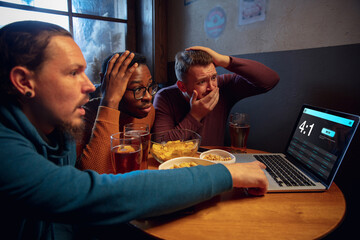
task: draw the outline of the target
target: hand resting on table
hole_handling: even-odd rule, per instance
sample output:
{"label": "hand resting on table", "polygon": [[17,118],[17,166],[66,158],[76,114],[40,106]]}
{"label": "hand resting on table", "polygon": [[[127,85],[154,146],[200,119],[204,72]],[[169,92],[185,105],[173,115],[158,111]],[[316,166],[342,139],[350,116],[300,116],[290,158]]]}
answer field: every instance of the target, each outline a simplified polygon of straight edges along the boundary
{"label": "hand resting on table", "polygon": [[248,193],[254,195],[264,195],[267,191],[269,183],[262,169],[264,169],[267,167],[259,161],[253,161],[255,162],[245,163],[225,164],[231,174],[233,181],[233,187],[242,188],[248,188]]}

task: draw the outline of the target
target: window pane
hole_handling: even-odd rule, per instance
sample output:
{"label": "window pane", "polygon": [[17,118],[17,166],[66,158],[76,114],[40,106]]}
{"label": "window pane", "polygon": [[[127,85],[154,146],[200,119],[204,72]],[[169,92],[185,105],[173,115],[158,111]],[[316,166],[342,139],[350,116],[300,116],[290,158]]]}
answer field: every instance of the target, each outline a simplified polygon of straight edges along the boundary
{"label": "window pane", "polygon": [[80,47],[83,53],[87,63],[86,73],[90,80],[94,83],[99,83],[100,81],[99,73],[101,72],[101,66],[104,59],[112,53],[125,51],[126,24],[122,23],[118,23],[105,21],[85,19],[79,18],[74,18],[74,29],[73,27],[74,34],[74,38],[76,42]]}
{"label": "window pane", "polygon": [[3,26],[10,23],[18,21],[27,20],[35,20],[47,22],[59,25],[69,31],[69,26],[68,17],[66,16],[50,14],[38,12],[20,10],[2,7],[0,7],[0,15],[4,17],[0,17],[0,26]]}
{"label": "window pane", "polygon": [[127,19],[127,5],[126,0],[89,0],[85,1],[81,0],[73,0],[72,2],[73,12],[79,13],[88,14],[99,16],[116,18],[121,19]]}
{"label": "window pane", "polygon": [[45,0],[5,0],[4,2],[14,3],[24,5],[36,7],[45,8],[50,9],[63,11],[67,11],[67,0],[51,0],[53,1]]}

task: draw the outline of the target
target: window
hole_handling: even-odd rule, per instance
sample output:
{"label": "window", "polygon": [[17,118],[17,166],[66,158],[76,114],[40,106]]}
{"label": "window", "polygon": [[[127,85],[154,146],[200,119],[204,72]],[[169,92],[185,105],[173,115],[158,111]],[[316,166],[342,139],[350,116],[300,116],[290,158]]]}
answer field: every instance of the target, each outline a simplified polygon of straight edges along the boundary
{"label": "window", "polygon": [[0,13],[2,17],[0,19],[0,27],[15,21],[28,20],[36,20],[48,22],[56,24],[70,31],[73,35],[74,39],[81,49],[87,62],[86,74],[91,79],[93,83],[99,83],[100,79],[99,75],[101,68],[102,61],[109,55],[114,52],[124,51],[126,47],[126,39],[128,22],[127,5],[127,0],[10,0],[6,1],[0,1]]}

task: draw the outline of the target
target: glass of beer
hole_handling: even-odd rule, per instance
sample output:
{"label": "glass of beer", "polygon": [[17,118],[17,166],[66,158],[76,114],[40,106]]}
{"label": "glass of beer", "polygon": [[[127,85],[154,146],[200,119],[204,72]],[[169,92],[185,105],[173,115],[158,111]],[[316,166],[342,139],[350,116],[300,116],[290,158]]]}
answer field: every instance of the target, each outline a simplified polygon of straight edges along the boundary
{"label": "glass of beer", "polygon": [[144,123],[131,123],[124,125],[124,130],[125,134],[130,135],[137,135],[141,137],[142,147],[142,158],[140,166],[140,169],[143,170],[148,169],[148,157],[150,145],[150,132],[149,125]]}
{"label": "glass of beer", "polygon": [[249,135],[250,125],[249,119],[249,115],[245,113],[232,113],[231,115],[230,113],[229,128],[230,135],[231,141],[231,147],[243,153],[246,153],[247,145],[247,140]]}
{"label": "glass of beer", "polygon": [[140,166],[142,159],[142,152],[141,137],[137,135],[128,135],[123,132],[121,132],[111,135],[111,156],[113,168],[115,173],[123,173],[130,172],[136,170],[140,170]]}

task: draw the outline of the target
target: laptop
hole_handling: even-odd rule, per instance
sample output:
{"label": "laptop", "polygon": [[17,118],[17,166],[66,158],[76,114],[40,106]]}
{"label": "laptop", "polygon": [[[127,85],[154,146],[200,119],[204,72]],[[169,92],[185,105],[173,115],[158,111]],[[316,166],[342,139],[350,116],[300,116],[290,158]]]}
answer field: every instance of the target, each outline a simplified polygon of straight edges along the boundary
{"label": "laptop", "polygon": [[264,171],[269,181],[269,192],[290,192],[325,191],[330,188],[333,181],[343,159],[359,124],[360,117],[356,115],[346,113],[304,104],[301,109],[289,139],[284,153],[249,154],[234,154],[236,157],[236,162],[250,162],[256,160],[263,162],[268,167]]}

